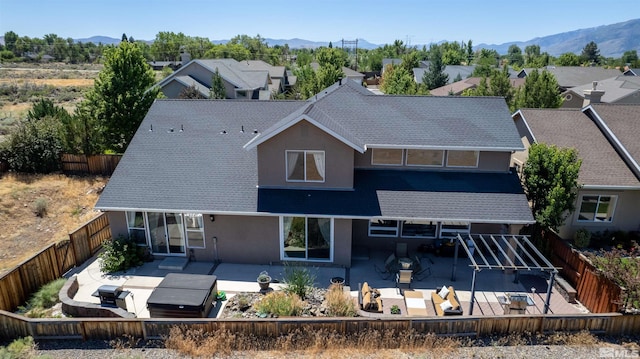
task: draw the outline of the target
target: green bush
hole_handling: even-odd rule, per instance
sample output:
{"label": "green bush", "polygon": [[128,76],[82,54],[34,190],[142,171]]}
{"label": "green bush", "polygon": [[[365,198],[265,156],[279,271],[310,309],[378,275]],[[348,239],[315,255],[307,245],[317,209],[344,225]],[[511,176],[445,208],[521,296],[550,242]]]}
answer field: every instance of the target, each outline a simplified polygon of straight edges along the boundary
{"label": "green bush", "polygon": [[40,120],[24,120],[19,123],[15,130],[3,144],[0,157],[9,163],[10,168],[18,172],[35,173],[48,173],[56,171],[61,168],[61,155],[63,151],[63,141],[61,135],[61,126],[58,120],[50,117]]}
{"label": "green bush", "polygon": [[264,296],[260,302],[256,304],[256,309],[258,313],[269,314],[276,316],[295,316],[302,312],[303,308],[303,302],[297,295],[280,291],[275,291]]}
{"label": "green bush", "polygon": [[296,294],[300,299],[304,300],[308,291],[313,288],[315,280],[315,275],[310,272],[308,268],[295,266],[285,265],[284,270],[284,291],[291,294]]}
{"label": "green bush", "polygon": [[103,244],[104,251],[99,256],[100,260],[100,270],[106,273],[111,273],[126,270],[130,268],[139,266],[143,263],[144,253],[144,247],[137,246],[137,244],[130,238],[123,236],[119,236],[119,237]]}
{"label": "green bush", "polygon": [[48,203],[46,199],[41,197],[37,199],[36,200],[34,204],[34,210],[37,216],[39,217],[43,217],[47,214],[48,204]]}
{"label": "green bush", "polygon": [[591,237],[591,232],[584,228],[579,228],[576,232],[574,236],[574,245],[578,248],[580,249],[588,247],[590,245]]}
{"label": "green bush", "polygon": [[0,358],[4,359],[23,358],[30,358],[34,357],[35,353],[36,345],[32,337],[29,336],[27,337],[17,339],[12,342],[6,347],[0,347]]}

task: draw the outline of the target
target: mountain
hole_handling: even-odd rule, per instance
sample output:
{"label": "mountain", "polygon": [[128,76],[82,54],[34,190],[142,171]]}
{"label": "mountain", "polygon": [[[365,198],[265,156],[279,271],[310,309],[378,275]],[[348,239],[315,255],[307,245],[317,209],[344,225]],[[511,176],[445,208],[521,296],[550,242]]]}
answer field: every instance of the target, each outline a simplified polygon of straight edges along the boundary
{"label": "mountain", "polygon": [[91,42],[95,44],[101,43],[105,45],[115,44],[119,44],[121,40],[121,38],[113,38],[105,36],[93,36],[89,38],[74,39],[75,42],[79,42],[86,43]]}
{"label": "mountain", "polygon": [[571,52],[580,54],[585,45],[592,41],[596,43],[601,55],[607,57],[621,57],[625,51],[634,50],[640,51],[640,19],[635,19],[624,22],[590,28],[582,29],[541,37],[522,42],[510,42],[497,45],[493,44],[479,44],[473,48],[481,48],[494,49],[500,54],[507,54],[509,46],[514,44],[521,48],[524,52],[525,47],[531,45],[539,45],[541,52],[547,52],[553,56],[558,56],[564,53]]}

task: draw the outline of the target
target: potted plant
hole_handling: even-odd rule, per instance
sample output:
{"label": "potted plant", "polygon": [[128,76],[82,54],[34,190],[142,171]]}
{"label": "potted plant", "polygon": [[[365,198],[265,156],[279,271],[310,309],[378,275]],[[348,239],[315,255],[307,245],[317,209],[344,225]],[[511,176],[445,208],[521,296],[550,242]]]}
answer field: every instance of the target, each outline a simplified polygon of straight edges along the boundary
{"label": "potted plant", "polygon": [[390,310],[391,314],[401,314],[401,311],[398,305],[393,305]]}
{"label": "potted plant", "polygon": [[267,290],[272,279],[268,273],[269,272],[263,271],[262,271],[257,278],[257,281],[259,285],[261,290]]}

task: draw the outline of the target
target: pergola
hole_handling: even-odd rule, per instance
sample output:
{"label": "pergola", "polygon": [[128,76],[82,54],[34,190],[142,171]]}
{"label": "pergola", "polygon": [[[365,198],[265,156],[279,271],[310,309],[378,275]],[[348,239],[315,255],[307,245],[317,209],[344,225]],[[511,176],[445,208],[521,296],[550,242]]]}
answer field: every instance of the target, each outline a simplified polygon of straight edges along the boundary
{"label": "pergola", "polygon": [[462,247],[471,261],[470,266],[473,270],[472,276],[471,295],[469,314],[472,315],[475,299],[475,288],[476,274],[484,269],[495,270],[513,270],[515,274],[515,279],[517,283],[519,271],[535,271],[548,272],[550,280],[548,284],[544,308],[544,314],[548,314],[551,292],[559,268],[553,266],[550,262],[531,242],[528,236],[522,235],[492,234],[470,234],[462,236],[458,233],[455,239],[454,261],[451,280],[456,281],[456,274],[459,248]]}

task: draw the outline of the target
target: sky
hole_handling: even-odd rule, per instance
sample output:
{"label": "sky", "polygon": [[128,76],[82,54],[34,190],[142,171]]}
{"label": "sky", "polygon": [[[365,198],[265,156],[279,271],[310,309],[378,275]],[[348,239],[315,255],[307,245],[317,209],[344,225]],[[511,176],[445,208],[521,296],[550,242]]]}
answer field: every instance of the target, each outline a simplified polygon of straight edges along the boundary
{"label": "sky", "polygon": [[523,41],[563,32],[622,22],[640,17],[633,9],[638,9],[638,0],[539,0],[533,1],[507,0],[458,0],[454,1],[414,0],[383,1],[379,0],[319,0],[315,1],[255,0],[61,0],[0,0],[0,36],[10,30],[21,36],[42,38],[47,34],[55,34],[60,37],[78,39],[101,35],[120,39],[123,33],[137,40],[153,40],[159,32],[171,32],[217,40],[227,40],[239,34],[276,39],[299,38],[314,41],[331,41],[363,39],[373,44],[389,44],[401,39],[405,44],[416,45],[442,41],[471,41],[475,44],[500,44],[513,41]]}

